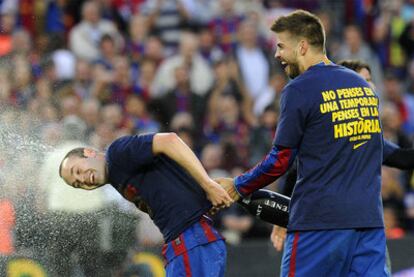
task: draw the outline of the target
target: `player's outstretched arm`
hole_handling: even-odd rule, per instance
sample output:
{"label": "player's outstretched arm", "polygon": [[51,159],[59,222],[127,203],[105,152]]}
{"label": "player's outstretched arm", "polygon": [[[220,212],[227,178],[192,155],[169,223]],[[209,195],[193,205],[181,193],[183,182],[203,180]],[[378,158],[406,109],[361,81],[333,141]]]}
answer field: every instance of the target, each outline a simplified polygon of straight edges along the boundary
{"label": "player's outstretched arm", "polygon": [[248,195],[255,191],[268,185],[287,172],[287,171],[293,162],[296,156],[296,149],[294,149],[277,145],[273,145],[272,149],[262,161],[253,168],[239,176],[234,179],[234,186],[237,192],[243,197]]}
{"label": "player's outstretched arm", "polygon": [[407,170],[414,169],[414,149],[402,149],[400,148],[397,150],[388,157],[387,158],[383,163],[384,165],[404,170]]}
{"label": "player's outstretched arm", "polygon": [[155,155],[160,154],[164,154],[176,162],[188,172],[200,185],[206,193],[208,199],[212,202],[213,206],[224,206],[228,207],[232,204],[233,200],[223,188],[209,177],[203,166],[191,149],[174,133],[159,133],[154,136],[153,143],[153,152]]}

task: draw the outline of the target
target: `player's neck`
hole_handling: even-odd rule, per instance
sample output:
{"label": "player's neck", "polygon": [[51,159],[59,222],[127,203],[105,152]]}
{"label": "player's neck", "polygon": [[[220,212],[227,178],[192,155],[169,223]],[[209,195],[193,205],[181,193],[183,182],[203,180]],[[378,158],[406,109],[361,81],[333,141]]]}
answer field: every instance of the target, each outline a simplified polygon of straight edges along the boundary
{"label": "player's neck", "polygon": [[303,74],[303,72],[304,72],[312,66],[313,66],[322,62],[329,65],[330,61],[324,53],[319,53],[321,54],[314,54],[307,56],[303,57],[303,60],[302,65],[300,68]]}

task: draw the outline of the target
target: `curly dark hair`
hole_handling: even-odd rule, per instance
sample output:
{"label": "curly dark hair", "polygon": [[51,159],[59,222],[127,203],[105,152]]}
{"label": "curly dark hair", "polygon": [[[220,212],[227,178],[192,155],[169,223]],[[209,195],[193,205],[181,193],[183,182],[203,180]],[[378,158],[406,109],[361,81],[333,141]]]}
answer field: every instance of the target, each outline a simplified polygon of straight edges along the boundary
{"label": "curly dark hair", "polygon": [[343,66],[352,70],[356,72],[359,72],[360,70],[365,68],[366,69],[371,73],[371,69],[369,65],[366,63],[360,60],[342,60],[337,63],[337,64]]}

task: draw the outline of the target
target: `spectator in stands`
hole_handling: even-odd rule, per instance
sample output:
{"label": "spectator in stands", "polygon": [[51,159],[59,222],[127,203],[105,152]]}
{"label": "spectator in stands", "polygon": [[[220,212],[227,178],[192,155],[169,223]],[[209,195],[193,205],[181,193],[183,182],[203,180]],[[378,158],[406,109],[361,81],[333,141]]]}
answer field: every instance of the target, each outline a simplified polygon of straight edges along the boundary
{"label": "spectator in stands", "polygon": [[145,102],[141,96],[135,94],[131,94],[133,95],[128,96],[126,102],[125,109],[127,125],[126,127],[130,130],[132,134],[140,134],[152,132],[156,132],[160,131],[160,124],[152,118],[151,114],[148,111]]}
{"label": "spectator in stands", "polygon": [[112,0],[111,3],[113,8],[119,11],[121,13],[119,13],[121,17],[124,22],[131,22],[133,16],[140,13],[142,8],[143,4],[145,4],[146,0]]}
{"label": "spectator in stands", "polygon": [[[52,103],[48,102],[46,103],[41,103],[40,107],[39,108],[38,115],[37,115],[41,121],[42,125],[47,124],[53,124],[59,121],[59,112],[55,106]],[[35,114],[32,116],[36,116]]]}
{"label": "spectator in stands", "polygon": [[[59,106],[61,114],[63,118],[70,115],[74,115],[79,116],[80,114],[80,100],[75,95],[70,92],[68,92],[68,94],[62,96],[59,100]],[[62,92],[62,94],[64,93],[66,92]]]}
{"label": "spectator in stands", "polygon": [[[358,60],[369,61],[372,73],[373,81],[379,89],[381,89],[381,85],[383,80],[383,71],[378,57],[371,49],[366,43],[363,38],[361,31],[358,26],[354,25],[348,25],[345,29],[343,34],[343,39],[345,43],[342,45],[338,51],[337,56],[334,57],[335,60],[352,59]],[[377,93],[380,94],[380,90],[377,90]]]}
{"label": "spectator in stands", "polygon": [[[248,161],[248,153],[249,127],[242,118],[240,108],[236,98],[233,94],[226,93],[219,96],[217,102],[217,107],[213,109],[210,109],[206,116],[206,124],[204,127],[204,134],[209,140],[215,143],[222,143],[224,146],[224,152],[229,151],[223,155],[227,158],[226,159],[223,164],[229,172],[233,167],[246,166]],[[215,110],[218,112],[211,112]]]}
{"label": "spectator in stands", "polygon": [[[191,114],[195,122],[202,122],[205,108],[205,101],[204,97],[197,94],[192,90],[190,83],[190,70],[186,64],[183,64],[178,66],[174,69],[175,85],[172,89],[168,91],[165,95],[158,99],[152,104],[160,122],[164,125],[164,130],[168,130],[168,127],[171,123],[174,114],[181,112],[187,112]],[[201,129],[197,131],[201,132]]]}
{"label": "spectator in stands", "polygon": [[50,39],[54,42],[50,43],[52,50],[51,58],[53,62],[56,74],[57,81],[70,81],[74,78],[75,74],[76,59],[74,54],[69,50],[66,47],[64,43],[64,38],[56,35]]}
{"label": "spectator in stands", "polygon": [[236,99],[241,110],[241,116],[245,122],[246,122],[250,125],[256,125],[256,119],[252,112],[253,101],[251,96],[248,92],[240,75],[239,67],[233,59],[215,61],[214,66],[214,72],[215,82],[211,90],[208,95],[207,113],[214,118],[211,118],[213,121],[218,112],[219,102],[221,98],[220,96],[227,94],[232,94]]}
{"label": "spectator in stands", "polygon": [[184,0],[183,2],[190,15],[190,19],[191,25],[197,28],[198,27],[203,27],[208,25],[208,24],[213,18],[215,14],[215,10],[217,3],[217,1],[205,0],[198,0],[194,1],[190,0]]}
{"label": "spectator in stands", "polygon": [[271,71],[270,68],[270,59],[271,55],[264,50],[259,43],[256,25],[250,21],[243,21],[240,26],[239,33],[239,43],[235,51],[236,60],[239,66],[242,78],[253,101],[255,101],[261,97],[268,84]]}
{"label": "spectator in stands", "polygon": [[112,125],[106,122],[100,122],[96,127],[94,132],[91,134],[90,139],[90,143],[94,148],[99,149],[106,149],[113,140],[119,137],[124,134],[118,129],[115,129]]}
{"label": "spectator in stands", "polygon": [[151,96],[155,98],[160,97],[165,94],[176,86],[174,72],[177,66],[184,65],[190,70],[189,74],[190,78],[190,89],[196,94],[201,95],[205,95],[208,90],[211,86],[213,81],[213,76],[212,71],[208,64],[200,54],[198,47],[198,36],[192,33],[184,33],[180,39],[179,53],[165,60],[160,66],[155,77],[151,91]]}
{"label": "spectator in stands", "polygon": [[404,87],[399,77],[390,72],[386,74],[384,82],[384,89],[383,93],[385,98],[386,99],[395,105],[399,113],[402,125],[401,127],[404,132],[410,136],[414,135],[414,96],[408,94],[404,91]]}
{"label": "spectator in stands", "polygon": [[30,99],[34,97],[35,93],[35,89],[34,89],[30,65],[26,59],[23,56],[19,55],[13,59],[12,84],[12,100],[17,106],[26,107]]}
{"label": "spectator in stands", "polygon": [[122,39],[115,26],[111,21],[102,18],[98,4],[94,1],[90,0],[83,3],[82,10],[82,21],[73,27],[69,35],[69,42],[70,48],[77,57],[90,61],[96,60],[99,56],[99,42],[104,34],[112,35],[118,46],[122,45]]}
{"label": "spectator in stands", "polygon": [[68,30],[74,25],[74,18],[70,16],[66,9],[67,0],[59,0],[57,1],[50,1],[47,3],[46,12],[45,29],[47,33],[53,33],[64,34],[66,35]]}
{"label": "spectator in stands", "polygon": [[92,69],[91,65],[88,61],[81,59],[77,59],[76,62],[75,69],[74,84],[73,84],[76,95],[83,100],[91,98],[90,92],[91,94],[92,80]]}
{"label": "spectator in stands", "polygon": [[82,100],[81,109],[81,119],[85,122],[86,126],[86,129],[85,134],[88,139],[93,132],[100,121],[101,119],[100,113],[101,105],[99,101],[97,99],[91,98],[92,99],[87,99],[83,101]]}
{"label": "spectator in stands", "polygon": [[149,36],[145,43],[144,49],[145,53],[145,57],[155,62],[156,65],[158,69],[158,67],[162,62],[164,60],[165,54],[164,46],[162,42],[158,37],[154,36]]}
{"label": "spectator in stands", "polygon": [[139,63],[144,55],[145,51],[145,44],[148,38],[149,28],[148,18],[138,14],[132,16],[129,24],[128,37],[126,43],[126,52],[133,64],[139,64]]}
{"label": "spectator in stands", "polygon": [[213,18],[208,25],[210,30],[214,36],[216,44],[220,47],[225,54],[228,54],[232,52],[237,44],[237,32],[240,25],[244,17],[236,12],[234,0],[219,0],[219,5],[218,13]]}
{"label": "spectator in stands", "polygon": [[115,42],[112,36],[108,34],[104,34],[101,38],[99,44],[99,56],[94,62],[95,64],[100,66],[102,70],[113,71],[114,67],[115,60],[118,55],[118,50]]}
{"label": "spectator in stands", "polygon": [[209,175],[217,177],[221,177],[229,175],[228,174],[228,173],[222,170],[223,166],[223,150],[220,144],[218,144],[208,143],[208,144],[204,146],[203,151],[202,149],[200,160]]}
{"label": "spectator in stands", "polygon": [[272,144],[274,135],[276,130],[279,116],[279,112],[275,105],[269,105],[264,111],[259,120],[259,125],[253,127],[250,134],[249,145],[250,152],[249,159],[249,166],[253,166],[259,162],[267,153]]}
{"label": "spectator in stands", "polygon": [[97,78],[95,78],[93,87],[92,91],[92,95],[97,98],[104,103],[117,103],[124,107],[126,99],[129,95],[140,92],[139,88],[132,80],[130,64],[129,60],[124,56],[117,56],[114,60],[114,65],[113,71],[108,71],[99,69],[95,67]]}
{"label": "spectator in stands", "polygon": [[387,101],[382,107],[381,116],[381,120],[383,128],[384,138],[393,142],[403,148],[411,148],[412,144],[411,140],[403,130],[402,127],[402,118],[396,105]]}
{"label": "spectator in stands", "polygon": [[153,1],[147,1],[142,7],[142,13],[149,17],[148,20],[149,27],[151,34],[160,37],[162,42],[165,46],[168,54],[174,53],[178,46],[183,29],[187,26],[190,16],[183,0],[157,0]]}
{"label": "spectator in stands", "polygon": [[399,170],[387,167],[382,167],[382,181],[381,194],[384,206],[388,205],[393,207],[397,213],[398,218],[402,218],[404,214],[404,190],[399,177]]}
{"label": "spectator in stands", "polygon": [[12,45],[13,49],[12,54],[15,55],[19,55],[29,59],[30,61],[30,55],[32,48],[32,40],[28,32],[23,29],[21,29],[14,32],[13,31],[12,40]]}
{"label": "spectator in stands", "polygon": [[124,128],[125,121],[122,108],[119,104],[114,103],[112,104],[108,104],[103,106],[100,111],[100,117],[102,121],[108,124],[114,129],[119,129]]}
{"label": "spectator in stands", "polygon": [[145,102],[149,102],[150,98],[150,89],[153,83],[155,77],[157,65],[155,61],[149,58],[144,58],[140,63],[139,68],[137,82],[136,82],[138,94],[140,95]]}
{"label": "spectator in stands", "polygon": [[39,100],[42,103],[50,102],[53,96],[52,91],[51,85],[49,80],[44,77],[40,77],[42,78],[37,79],[35,84],[35,88],[36,92],[35,99]]}
{"label": "spectator in stands", "polygon": [[285,74],[281,72],[276,72],[272,74],[269,80],[269,84],[267,86],[261,94],[260,98],[255,100],[253,108],[253,112],[255,116],[260,116],[265,110],[269,105],[272,105],[279,101],[280,94],[284,87],[287,83],[287,78]]}
{"label": "spectator in stands", "polygon": [[405,58],[403,50],[401,46],[398,42],[400,37],[404,30],[405,24],[402,14],[402,8],[401,10],[402,1],[392,1],[394,2],[384,3],[380,5],[381,11],[375,21],[373,32],[373,40],[376,53],[380,59],[382,66],[386,68],[392,68],[399,71],[402,75],[405,63]]}
{"label": "spectator in stands", "polygon": [[199,48],[200,53],[208,62],[211,65],[223,59],[224,58],[224,54],[222,50],[215,44],[214,37],[213,33],[206,27],[205,27],[200,30],[199,35]]}

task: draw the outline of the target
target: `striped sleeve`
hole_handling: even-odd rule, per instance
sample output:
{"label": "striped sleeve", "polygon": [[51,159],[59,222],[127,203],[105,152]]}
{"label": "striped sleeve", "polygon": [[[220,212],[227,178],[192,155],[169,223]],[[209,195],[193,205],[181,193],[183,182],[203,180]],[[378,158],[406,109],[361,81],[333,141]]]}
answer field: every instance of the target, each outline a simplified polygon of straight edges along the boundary
{"label": "striped sleeve", "polygon": [[296,149],[288,148],[274,145],[271,150],[263,160],[252,169],[237,177],[234,179],[235,188],[240,195],[244,197],[259,189],[264,187],[271,183],[284,174],[288,169],[293,162],[295,158],[297,153]]}

